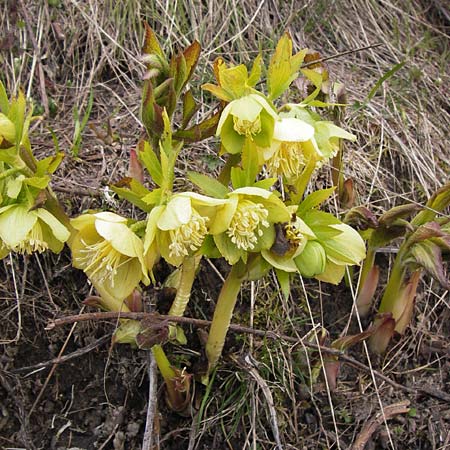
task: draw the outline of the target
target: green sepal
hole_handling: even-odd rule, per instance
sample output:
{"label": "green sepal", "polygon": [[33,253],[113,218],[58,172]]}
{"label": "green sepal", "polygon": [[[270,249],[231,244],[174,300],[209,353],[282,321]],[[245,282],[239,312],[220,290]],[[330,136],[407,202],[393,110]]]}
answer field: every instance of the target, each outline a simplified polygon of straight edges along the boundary
{"label": "green sepal", "polygon": [[295,264],[302,275],[309,278],[315,276],[324,272],[326,267],[326,255],[325,250],[321,244],[317,241],[309,240],[306,245],[302,252],[296,257],[294,259]]}

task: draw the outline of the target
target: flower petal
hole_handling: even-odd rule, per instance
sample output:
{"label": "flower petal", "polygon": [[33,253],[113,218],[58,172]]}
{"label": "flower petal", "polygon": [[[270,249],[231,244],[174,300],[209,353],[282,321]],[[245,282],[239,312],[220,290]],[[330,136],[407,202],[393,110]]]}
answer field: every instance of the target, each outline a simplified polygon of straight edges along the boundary
{"label": "flower petal", "polygon": [[188,223],[192,215],[191,199],[187,197],[178,196],[174,196],[169,202],[157,222],[158,229],[165,230],[175,229],[182,225]]}
{"label": "flower petal", "polygon": [[310,140],[314,135],[315,130],[312,126],[302,120],[295,118],[288,117],[290,118],[283,118],[275,122],[275,126],[273,138],[279,141],[294,142],[304,142]]}

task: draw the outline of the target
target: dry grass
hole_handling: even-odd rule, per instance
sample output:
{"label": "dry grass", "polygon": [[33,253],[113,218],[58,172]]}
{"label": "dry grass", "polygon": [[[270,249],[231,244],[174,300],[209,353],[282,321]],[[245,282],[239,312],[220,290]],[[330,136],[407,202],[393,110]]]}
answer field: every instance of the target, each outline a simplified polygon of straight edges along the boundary
{"label": "dry grass", "polygon": [[[55,132],[62,150],[69,151],[73,139],[73,108],[85,109],[91,87],[96,95],[90,121],[94,128],[85,129],[79,163],[68,157],[55,179],[55,187],[73,190],[73,195],[64,195],[67,208],[75,214],[86,208],[109,206],[106,196],[92,198],[84,195],[86,188],[97,189],[125,174],[128,151],[140,137],[139,106],[141,67],[138,58],[144,18],[157,32],[165,48],[184,46],[196,38],[205,49],[194,79],[194,94],[206,104],[199,114],[206,114],[211,102],[197,87],[212,77],[210,64],[218,55],[234,62],[248,62],[260,51],[266,58],[285,29],[289,30],[297,49],[308,47],[328,56],[381,42],[379,47],[336,58],[327,63],[332,76],[346,84],[350,105],[346,110],[345,126],[358,136],[358,142],[345,148],[345,174],[356,182],[359,202],[378,212],[406,202],[424,203],[427,197],[447,180],[450,168],[448,95],[449,17],[442,1],[304,1],[211,1],[139,2],[135,0],[69,0],[65,2],[11,2],[0,11],[1,30],[5,30],[0,45],[1,77],[12,91],[22,86],[51,118],[35,123],[32,139],[43,154],[53,150],[48,124]],[[88,360],[85,376],[73,375],[73,392],[59,391],[60,375],[56,375],[44,397],[43,405],[27,420],[28,401],[39,392],[47,374],[37,373],[25,378],[12,377],[9,369],[49,359],[59,351],[68,331],[38,337],[48,319],[60,310],[66,314],[78,312],[87,290],[81,275],[70,269],[67,255],[25,259],[12,258],[3,260],[0,308],[3,316],[0,392],[17,397],[17,406],[10,400],[1,400],[0,445],[7,447],[56,448],[64,442],[70,448],[70,435],[79,448],[138,448],[143,428],[140,416],[145,406],[144,359],[120,349]],[[331,394],[318,377],[319,357],[303,351],[279,342],[264,342],[252,337],[231,337],[227,349],[236,356],[225,361],[207,397],[199,386],[194,406],[203,414],[185,419],[174,417],[162,407],[161,448],[220,449],[274,449],[274,427],[277,427],[285,449],[348,448],[370,415],[408,395],[353,369],[345,367],[336,393]],[[295,286],[288,302],[280,294],[275,280],[269,279],[246,286],[235,321],[300,337],[323,325],[334,338],[348,328],[358,330],[357,322],[352,315],[352,297],[346,288],[331,289],[316,283]],[[450,298],[433,281],[423,280],[411,330],[395,344],[382,361],[368,359],[363,347],[358,347],[354,356],[407,386],[427,383],[448,392]],[[393,419],[374,436],[373,448],[445,449],[450,443],[448,406],[436,400],[410,397],[418,416]],[[212,141],[182,153],[177,184],[183,185],[185,168],[213,167],[216,163]],[[77,327],[71,349],[81,347],[111,329],[101,325],[83,325]],[[216,295],[213,286],[199,282],[190,312],[201,318],[205,302]],[[366,104],[367,95],[381,77],[403,60],[404,67],[381,85],[373,99]],[[91,422],[89,416],[70,415],[72,402],[79,408],[98,408],[100,423]],[[98,390],[96,403],[81,401],[84,388],[91,396],[90,383]],[[278,423],[271,417],[267,389],[273,397]],[[42,436],[35,426],[48,427],[51,416],[56,424]],[[113,135],[99,140],[96,134],[104,132],[109,121]],[[249,353],[256,362],[251,371],[242,358]],[[190,360],[191,354],[174,349],[180,360]],[[96,427],[97,433],[91,441],[81,441]],[[329,183],[327,168],[317,183]],[[386,268],[391,264],[390,255],[381,255]],[[137,424],[138,433],[133,434],[129,424]]]}

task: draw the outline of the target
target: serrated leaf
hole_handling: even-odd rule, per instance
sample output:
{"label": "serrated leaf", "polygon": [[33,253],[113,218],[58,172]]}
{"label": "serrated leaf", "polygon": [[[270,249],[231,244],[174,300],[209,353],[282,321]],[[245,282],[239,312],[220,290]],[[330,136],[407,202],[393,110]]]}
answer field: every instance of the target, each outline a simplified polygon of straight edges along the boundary
{"label": "serrated leaf", "polygon": [[201,47],[198,41],[195,41],[183,51],[183,55],[185,60],[186,66],[186,77],[185,84],[191,79],[199,58],[201,50]]}
{"label": "serrated leaf", "polygon": [[446,289],[450,289],[450,282],[445,272],[442,257],[442,250],[438,245],[430,241],[424,241],[414,245],[411,249],[410,252],[412,258],[409,258],[404,262],[415,261],[413,262],[423,268]]}
{"label": "serrated leaf", "polygon": [[320,205],[332,195],[336,188],[332,187],[333,188],[324,189],[316,191],[308,195],[299,205],[296,214],[301,217],[308,211]]}
{"label": "serrated leaf", "polygon": [[163,179],[161,164],[151,146],[147,141],[140,141],[138,148],[138,156],[146,168],[155,183],[159,186],[161,186]]}
{"label": "serrated leaf", "polygon": [[410,203],[411,204],[407,204],[394,207],[389,210],[381,215],[378,221],[380,225],[385,226],[392,226],[397,219],[402,219],[406,218],[411,215],[415,212],[420,208],[418,205]]}
{"label": "serrated leaf", "polygon": [[247,85],[253,87],[257,84],[260,79],[261,75],[262,67],[262,56],[259,54],[255,59],[250,73],[247,81]]}
{"label": "serrated leaf", "polygon": [[201,86],[203,90],[209,91],[210,92],[215,96],[221,100],[228,102],[231,102],[233,99],[232,95],[225,90],[221,87],[210,83],[206,83]]}
{"label": "serrated leaf", "polygon": [[229,191],[228,191],[227,187],[215,179],[203,174],[197,173],[189,170],[188,175],[189,180],[201,189],[204,194],[216,198],[226,198]]}
{"label": "serrated leaf", "polygon": [[135,205],[142,210],[148,212],[152,209],[141,199],[150,192],[137,181],[131,178],[124,178],[114,185],[111,185],[111,188],[119,197],[124,199]]}
{"label": "serrated leaf", "polygon": [[145,33],[144,43],[142,51],[145,54],[156,54],[164,58],[164,55],[157,38],[153,30],[146,21],[145,23],[144,21]]}
{"label": "serrated leaf", "polygon": [[192,118],[199,108],[199,105],[197,105],[190,89],[184,94],[183,99],[183,115],[181,128],[184,129]]}
{"label": "serrated leaf", "polygon": [[450,182],[449,182],[435,192],[432,196],[427,202],[424,210],[418,213],[411,223],[414,225],[421,225],[434,219],[437,212],[442,212],[446,207],[450,205]]}
{"label": "serrated leaf", "polygon": [[303,50],[294,56],[292,56],[292,41],[288,33],[285,33],[278,42],[274,53],[269,64],[267,81],[269,96],[271,100],[278,98],[283,92],[287,90],[292,82],[297,77],[299,69],[307,50]]}
{"label": "serrated leaf", "polygon": [[40,177],[35,177],[25,178],[24,183],[30,186],[40,189],[45,189],[50,181],[50,177],[45,175]]}
{"label": "serrated leaf", "polygon": [[220,86],[231,95],[233,99],[237,99],[244,96],[247,88],[248,74],[247,68],[243,64],[227,68],[225,64],[219,65],[219,72]]}
{"label": "serrated leaf", "polygon": [[216,133],[217,125],[220,119],[221,110],[210,117],[190,128],[185,130],[179,130],[174,133],[173,137],[178,140],[182,140],[187,143],[199,142],[207,138],[212,136]]}
{"label": "serrated leaf", "polygon": [[8,115],[9,111],[9,100],[6,91],[5,87],[1,80],[0,81],[0,111],[4,113],[6,115]]}

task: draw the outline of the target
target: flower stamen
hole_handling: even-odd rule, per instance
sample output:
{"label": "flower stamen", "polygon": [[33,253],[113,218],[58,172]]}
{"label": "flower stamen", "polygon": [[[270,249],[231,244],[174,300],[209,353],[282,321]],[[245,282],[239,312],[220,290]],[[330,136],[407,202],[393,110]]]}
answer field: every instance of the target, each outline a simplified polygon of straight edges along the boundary
{"label": "flower stamen", "polygon": [[241,135],[250,136],[256,135],[256,134],[260,133],[261,129],[261,121],[259,116],[253,121],[242,119],[236,116],[233,116],[234,128],[237,133]]}
{"label": "flower stamen", "polygon": [[187,256],[200,248],[206,235],[208,232],[206,225],[209,219],[208,217],[201,217],[194,209],[190,221],[173,230],[170,230],[170,234],[171,242],[169,246],[170,254],[169,252],[170,257],[178,257]]}
{"label": "flower stamen", "polygon": [[28,234],[25,239],[18,243],[12,250],[18,253],[23,254],[31,254],[34,252],[42,253],[48,249],[48,243],[44,240],[43,235],[42,229],[39,223],[37,221]]}
{"label": "flower stamen", "polygon": [[261,227],[269,228],[269,223],[267,220],[268,212],[261,203],[254,203],[248,200],[241,200],[238,205],[235,213],[228,228],[227,233],[231,240],[239,249],[250,250],[254,249],[256,243],[259,237],[263,236],[263,231]]}
{"label": "flower stamen", "polygon": [[114,280],[118,270],[122,265],[127,263],[131,258],[119,252],[106,240],[102,240],[93,244],[88,245],[82,239],[82,243],[87,246],[79,251],[83,255],[80,259],[80,263],[87,266],[83,270],[93,279],[95,279],[102,283],[109,279],[112,281],[112,287],[114,287]]}
{"label": "flower stamen", "polygon": [[271,157],[266,161],[266,165],[269,175],[275,177],[282,175],[290,178],[299,176],[303,169],[305,164],[305,159],[302,153],[301,143],[293,142],[281,142]]}

